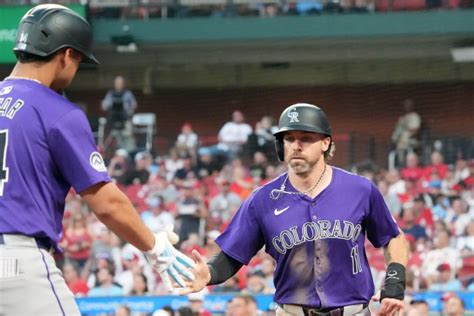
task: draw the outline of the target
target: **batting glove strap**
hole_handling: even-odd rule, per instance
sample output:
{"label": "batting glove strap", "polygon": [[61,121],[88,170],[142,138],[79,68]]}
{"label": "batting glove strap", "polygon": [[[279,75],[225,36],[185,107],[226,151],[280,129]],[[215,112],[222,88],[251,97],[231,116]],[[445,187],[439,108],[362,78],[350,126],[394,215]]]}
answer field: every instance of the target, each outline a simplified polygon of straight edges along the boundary
{"label": "batting glove strap", "polygon": [[384,285],[381,290],[381,295],[380,297],[382,301],[385,298],[392,298],[400,300],[404,300],[404,294],[406,285],[405,274],[405,267],[399,263],[394,262],[389,264],[386,275]]}

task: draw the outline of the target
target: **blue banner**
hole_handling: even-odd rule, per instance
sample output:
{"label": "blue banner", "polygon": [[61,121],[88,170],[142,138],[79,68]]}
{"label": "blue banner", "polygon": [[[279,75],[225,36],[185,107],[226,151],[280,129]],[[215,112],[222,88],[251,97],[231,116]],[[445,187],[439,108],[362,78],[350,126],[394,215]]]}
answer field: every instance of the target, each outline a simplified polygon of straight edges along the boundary
{"label": "blue banner", "polygon": [[[150,313],[159,309],[165,306],[169,306],[176,310],[181,307],[189,304],[187,296],[177,296],[170,295],[166,296],[148,296],[126,297],[85,297],[76,299],[82,315],[97,315],[105,313],[109,314],[113,314],[118,307],[122,305],[126,305],[133,311],[137,312]],[[221,313],[225,312],[227,304],[237,293],[229,294],[212,294],[205,296],[204,307],[212,313]],[[430,311],[437,312],[442,311],[442,297],[444,293],[436,292],[421,292],[413,295],[413,299],[426,300],[430,307]],[[263,311],[274,310],[275,306],[272,295],[253,295],[257,302],[258,308]],[[474,292],[456,292],[456,294],[464,300],[466,310],[474,310]]]}

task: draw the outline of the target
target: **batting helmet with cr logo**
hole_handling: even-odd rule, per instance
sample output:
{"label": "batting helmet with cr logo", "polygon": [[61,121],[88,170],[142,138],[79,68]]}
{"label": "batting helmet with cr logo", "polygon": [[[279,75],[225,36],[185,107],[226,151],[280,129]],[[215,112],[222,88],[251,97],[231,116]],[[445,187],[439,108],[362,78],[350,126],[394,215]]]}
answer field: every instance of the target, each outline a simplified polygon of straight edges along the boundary
{"label": "batting helmet with cr logo", "polygon": [[24,15],[19,24],[15,45],[13,49],[16,52],[25,52],[34,55],[45,57],[49,56],[63,48],[72,48],[84,55],[83,62],[98,64],[98,60],[93,55],[91,50],[93,34],[89,23],[82,17],[67,7],[55,4],[39,5],[30,10]]}
{"label": "batting helmet with cr logo", "polygon": [[324,135],[331,136],[331,128],[328,119],[322,109],[314,105],[305,103],[297,103],[286,108],[282,113],[279,120],[279,127],[278,131],[274,133],[275,139],[275,146],[278,157],[280,161],[284,160],[283,136],[286,131],[305,131],[319,133]]}

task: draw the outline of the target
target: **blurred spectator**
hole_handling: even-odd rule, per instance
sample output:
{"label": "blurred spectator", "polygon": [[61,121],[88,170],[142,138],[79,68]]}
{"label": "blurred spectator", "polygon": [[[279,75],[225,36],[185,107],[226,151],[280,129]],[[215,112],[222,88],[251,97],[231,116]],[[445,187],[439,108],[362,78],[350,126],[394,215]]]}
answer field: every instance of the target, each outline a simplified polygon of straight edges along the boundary
{"label": "blurred spectator", "polygon": [[196,182],[198,177],[198,173],[193,162],[191,157],[189,156],[183,158],[183,165],[181,169],[176,170],[173,181],[176,186],[180,187],[186,184],[192,183]]}
{"label": "blurred spectator", "polygon": [[454,278],[451,269],[450,265],[447,263],[443,263],[437,267],[438,275],[434,282],[429,286],[428,290],[435,291],[458,291],[462,290],[462,285],[459,280]]}
{"label": "blurred spectator", "polygon": [[253,153],[253,160],[250,166],[250,173],[255,182],[259,184],[263,180],[261,179],[266,179],[266,168],[268,164],[268,160],[264,153],[258,151]]}
{"label": "blurred spectator", "polygon": [[425,240],[428,236],[424,227],[416,223],[417,214],[413,206],[413,202],[408,202],[404,204],[401,221],[400,219],[399,223],[400,227],[405,234],[413,236],[417,240],[421,238]]}
{"label": "blurred spectator", "polygon": [[242,164],[241,160],[233,160],[232,163],[232,174],[231,179],[230,190],[238,195],[242,200],[246,199],[255,188],[254,179],[250,175],[247,170]]}
{"label": "blurred spectator", "polygon": [[241,153],[242,147],[247,141],[248,137],[252,132],[252,128],[249,124],[245,123],[245,118],[242,112],[236,110],[232,114],[232,121],[225,123],[218,133],[219,149],[223,149],[229,158],[235,158]]}
{"label": "blurred spectator", "polygon": [[378,181],[377,186],[382,195],[384,200],[387,205],[388,208],[394,217],[396,218],[400,215],[401,207],[401,203],[399,198],[398,195],[397,195],[393,193],[389,193],[389,186],[387,182],[388,181],[380,180],[382,181]]}
{"label": "blurred spectator", "polygon": [[172,180],[177,170],[182,169],[184,165],[182,157],[179,156],[178,150],[174,147],[169,150],[169,155],[165,158],[164,159],[164,166],[166,170],[166,177],[168,181]]}
{"label": "blurred spectator", "polygon": [[417,138],[418,131],[420,130],[421,124],[421,118],[419,114],[414,111],[414,103],[412,99],[406,99],[402,102],[404,113],[403,115],[399,117],[391,137],[392,141],[397,152],[397,157],[399,160],[399,165],[404,165],[404,158],[407,152],[412,151],[417,147],[419,142]]}
{"label": "blurred spectator", "polygon": [[203,228],[204,220],[207,215],[207,210],[200,197],[195,195],[192,184],[187,183],[183,183],[181,190],[181,194],[177,202],[177,227],[179,227],[178,233],[181,242],[186,241],[191,233],[195,233],[203,239]]}
{"label": "blurred spectator", "polygon": [[208,232],[206,238],[205,254],[207,258],[210,258],[215,255],[220,251],[220,247],[217,245],[215,241],[220,234],[220,232],[216,230],[211,230],[213,231]]}
{"label": "blurred spectator", "polygon": [[114,284],[113,280],[114,276],[114,272],[108,267],[101,267],[97,272],[97,278],[98,286],[91,288],[88,294],[90,297],[99,296],[120,296],[124,295],[123,289],[115,284]]}
{"label": "blurred spectator", "polygon": [[92,238],[88,231],[86,219],[85,215],[81,213],[76,213],[72,215],[71,222],[64,232],[64,237],[61,243],[61,247],[64,249],[66,258],[70,261],[77,266],[82,269],[87,261],[90,255],[90,251],[92,243]]}
{"label": "blurred spectator", "polygon": [[266,284],[265,276],[262,271],[256,270],[258,271],[251,271],[247,277],[247,286],[243,291],[249,294],[266,294],[273,293],[272,289],[267,287]]}
{"label": "blurred spectator", "polygon": [[194,313],[195,316],[209,316],[213,315],[204,307],[204,299],[206,294],[208,294],[207,288],[204,288],[204,289],[197,293],[192,293],[188,294],[188,299],[190,303],[190,307]]}
{"label": "blurred spectator", "polygon": [[213,286],[212,291],[214,293],[229,293],[240,292],[241,289],[239,285],[239,279],[238,275],[234,275],[223,283]]}
{"label": "blurred spectator", "polygon": [[207,148],[202,148],[199,151],[197,165],[196,167],[199,177],[214,176],[219,172],[222,167],[223,162],[218,159],[217,157],[213,157],[210,150]]}
{"label": "blurred spectator", "polygon": [[133,276],[133,285],[131,290],[128,294],[128,295],[135,296],[142,296],[149,295],[148,283],[147,278],[143,273],[138,273]]}
{"label": "blurred spectator", "polygon": [[66,263],[63,267],[63,275],[67,285],[71,291],[74,295],[79,297],[83,296],[87,296],[89,289],[85,280],[81,279],[79,273],[79,267],[75,265],[70,263]]}
{"label": "blurred spectator", "polygon": [[451,202],[451,206],[448,210],[445,220],[450,230],[455,236],[459,236],[463,234],[466,228],[469,223],[474,217],[468,210],[468,205],[463,199],[459,197],[455,197]]}
{"label": "blurred spectator", "polygon": [[179,308],[178,308],[175,313],[176,316],[195,316],[194,312],[193,311],[190,307],[184,306]]}
{"label": "blurred spectator", "polygon": [[429,307],[428,303],[424,300],[412,300],[409,305],[406,312],[406,316],[429,316]]}
{"label": "blurred spectator", "polygon": [[173,316],[175,315],[174,311],[171,307],[167,306],[164,306],[164,307],[156,311],[151,315],[154,316]]}
{"label": "blurred spectator", "polygon": [[461,252],[462,256],[469,256],[474,255],[474,219],[471,219],[469,223],[467,225],[463,234],[459,236],[456,240],[456,248]]}
{"label": "blurred spectator", "polygon": [[147,152],[139,152],[135,155],[134,160],[135,164],[130,168],[127,171],[124,176],[124,185],[139,184],[143,185],[147,183],[149,179],[150,175],[150,169],[153,163],[153,158],[151,154]]}
{"label": "blurred spectator", "polygon": [[434,204],[432,211],[433,218],[435,221],[438,220],[444,220],[445,217],[450,206],[450,203],[448,198],[441,194],[440,194],[435,197]]}
{"label": "blurred spectator", "polygon": [[250,295],[240,294],[233,297],[228,303],[225,315],[228,316],[257,316],[258,312],[256,301],[254,297]]}
{"label": "blurred spectator", "polygon": [[116,76],[114,79],[114,88],[108,91],[102,101],[102,109],[106,111],[108,124],[111,130],[109,135],[106,140],[104,145],[106,148],[110,146],[112,139],[116,139],[118,148],[123,148],[130,152],[135,151],[135,144],[132,132],[132,125],[130,119],[137,107],[137,102],[132,92],[125,87],[125,79],[121,76]]}
{"label": "blurred spectator", "polygon": [[259,269],[262,273],[265,283],[265,287],[270,291],[268,292],[274,293],[275,289],[275,287],[273,279],[273,275],[275,268],[275,262],[270,256],[266,256],[262,261],[260,265],[260,269]]}
{"label": "blurred spectator", "polygon": [[458,182],[463,180],[469,177],[470,173],[468,161],[464,159],[458,159],[455,164],[454,171],[454,178],[455,182]]}
{"label": "blurred spectator", "polygon": [[423,168],[419,166],[419,161],[418,156],[417,154],[413,152],[409,152],[406,157],[406,165],[407,166],[402,169],[402,178],[406,180],[410,178],[415,180],[416,181],[420,180],[422,177],[424,172]]}
{"label": "blurred spectator", "polygon": [[174,226],[175,222],[174,216],[168,211],[165,205],[164,200],[162,196],[155,193],[155,194],[149,196],[146,200],[149,209],[141,214],[141,217],[144,222],[153,232],[157,233],[163,229],[168,226]]}
{"label": "blurred spectator", "polygon": [[230,191],[230,187],[231,183],[227,179],[221,178],[217,178],[216,183],[220,193],[210,200],[209,209],[210,214],[213,220],[219,225],[231,219],[231,205],[240,205],[242,200],[241,200],[240,196],[235,193]]}
{"label": "blurred spectator", "polygon": [[246,146],[247,152],[251,155],[256,152],[261,152],[268,158],[272,157],[275,161],[274,142],[275,138],[274,138],[273,134],[277,129],[277,127],[273,125],[273,118],[269,116],[264,116],[261,120],[257,122],[255,126],[255,130],[249,135]]}
{"label": "blurred spectator", "polygon": [[[431,155],[431,164],[427,165],[424,169],[423,174],[425,180],[429,182],[431,181],[435,181],[444,179],[448,170],[448,166],[443,163],[444,159],[441,153],[437,151],[434,151]],[[433,178],[433,176],[436,176],[440,178]]]}
{"label": "blurred spectator", "polygon": [[434,248],[428,251],[424,257],[423,260],[422,270],[423,276],[429,280],[435,280],[438,274],[437,267],[444,263],[448,263],[451,269],[451,273],[453,277],[457,271],[462,265],[460,253],[456,248],[450,247],[450,233],[446,230],[439,230],[435,236],[434,241]]}
{"label": "blurred spectator", "polygon": [[119,273],[117,273],[114,279],[122,288],[125,295],[127,295],[132,292],[135,285],[135,277],[142,274],[146,277],[144,279],[147,284],[146,285],[147,290],[155,288],[155,275],[150,265],[147,264],[146,260],[141,252],[136,248],[130,244],[127,243],[122,249],[122,262],[123,270]]}
{"label": "blurred spectator", "polygon": [[198,141],[198,135],[194,132],[190,123],[184,123],[181,128],[181,133],[178,135],[176,143],[176,149],[180,152],[179,156],[191,156],[196,162],[197,154],[197,149],[199,144]]}
{"label": "blurred spectator", "polygon": [[132,316],[131,310],[128,306],[124,305],[120,305],[116,310],[114,316]]}
{"label": "blurred spectator", "polygon": [[122,148],[116,150],[113,157],[110,160],[108,167],[108,172],[112,178],[116,180],[118,183],[123,184],[124,178],[124,176],[127,171],[129,167],[129,160],[128,162],[129,156],[128,151]]}
{"label": "blurred spectator", "polygon": [[398,170],[394,169],[393,170],[389,170],[386,174],[385,178],[389,185],[388,193],[391,194],[397,195],[401,195],[405,193],[406,192],[405,181],[401,178],[400,173]]}
{"label": "blurred spectator", "polygon": [[464,316],[465,314],[465,303],[460,297],[453,293],[447,293],[443,295],[442,299],[444,304],[443,305],[443,315],[446,316]]}

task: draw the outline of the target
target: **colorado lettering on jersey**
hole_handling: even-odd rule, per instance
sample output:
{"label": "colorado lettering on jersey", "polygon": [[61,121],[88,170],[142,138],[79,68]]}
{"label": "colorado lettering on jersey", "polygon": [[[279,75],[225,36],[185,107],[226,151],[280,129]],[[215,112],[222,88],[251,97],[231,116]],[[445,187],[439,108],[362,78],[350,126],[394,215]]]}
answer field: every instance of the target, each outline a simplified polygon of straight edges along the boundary
{"label": "colorado lettering on jersey", "polygon": [[[6,117],[10,119],[13,119],[16,113],[23,107],[24,103],[24,101],[20,99],[18,99],[13,102],[12,97],[0,97],[0,117]],[[5,87],[2,91],[3,93],[4,91]]]}
{"label": "colorado lettering on jersey", "polygon": [[351,240],[354,242],[358,239],[362,229],[361,224],[355,224],[349,221],[343,221],[341,225],[341,220],[336,220],[332,223],[327,220],[319,220],[317,221],[305,222],[301,227],[295,226],[291,227],[287,230],[280,231],[280,234],[272,238],[272,243],[274,247],[279,253],[284,254],[290,249],[307,241],[314,241],[324,239],[333,239]]}

